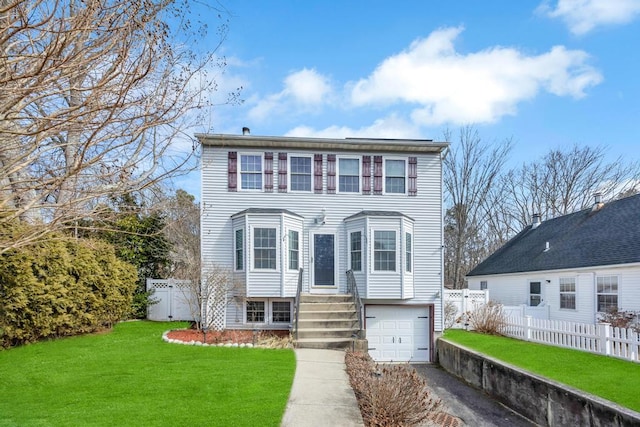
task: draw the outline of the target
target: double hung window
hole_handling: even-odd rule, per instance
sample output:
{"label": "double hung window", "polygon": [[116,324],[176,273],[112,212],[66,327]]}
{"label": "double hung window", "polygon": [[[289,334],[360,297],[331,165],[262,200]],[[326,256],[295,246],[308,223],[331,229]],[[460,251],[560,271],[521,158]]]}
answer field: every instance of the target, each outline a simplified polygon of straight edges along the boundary
{"label": "double hung window", "polygon": [[339,192],[349,192],[356,193],[360,192],[360,163],[359,159],[344,158],[340,158],[338,164],[339,186]]}
{"label": "double hung window", "polygon": [[576,309],[576,289],[575,278],[571,277],[569,278],[560,278],[559,281],[560,303],[560,309]]}
{"label": "double hung window", "polygon": [[292,156],[290,159],[290,184],[291,191],[311,191],[311,157],[296,157]]}
{"label": "double hung window", "polygon": [[374,271],[396,271],[396,231],[374,231]]}
{"label": "double hung window", "polygon": [[405,235],[406,242],[405,240],[406,256],[406,267],[405,265],[406,272],[411,272],[412,270],[412,236],[410,233],[406,233]]}
{"label": "double hung window", "polygon": [[618,276],[599,276],[597,279],[597,311],[605,313],[618,309]]}
{"label": "double hung window", "polygon": [[276,250],[277,252],[276,243],[276,228],[254,228],[253,248],[254,254],[254,269],[265,269],[276,270]]}
{"label": "double hung window", "polygon": [[294,230],[289,230],[288,239],[289,266],[289,270],[299,270],[299,232]]}
{"label": "double hung window", "polygon": [[240,167],[241,181],[241,190],[262,190],[262,155],[241,155]]}
{"label": "double hung window", "polygon": [[406,189],[406,165],[405,160],[401,160],[385,159],[385,193],[405,193]]}
{"label": "double hung window", "polygon": [[240,271],[244,269],[244,229],[236,229],[235,232],[234,247],[235,261],[234,265],[236,271]]}
{"label": "double hung window", "polygon": [[359,231],[355,232],[350,232],[350,267],[352,271],[362,271],[362,233]]}
{"label": "double hung window", "polygon": [[265,301],[246,301],[246,321],[249,323],[264,323],[266,318],[265,305]]}

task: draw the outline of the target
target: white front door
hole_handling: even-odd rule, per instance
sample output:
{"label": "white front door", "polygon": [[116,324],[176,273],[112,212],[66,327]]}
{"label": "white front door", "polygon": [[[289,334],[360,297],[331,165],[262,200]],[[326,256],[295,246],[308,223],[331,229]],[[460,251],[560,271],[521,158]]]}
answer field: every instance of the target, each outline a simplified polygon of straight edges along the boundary
{"label": "white front door", "polygon": [[367,305],[365,309],[366,331],[370,356],[377,362],[429,362],[431,353],[430,344],[431,340],[429,308],[424,306],[415,307],[411,306],[385,305]]}

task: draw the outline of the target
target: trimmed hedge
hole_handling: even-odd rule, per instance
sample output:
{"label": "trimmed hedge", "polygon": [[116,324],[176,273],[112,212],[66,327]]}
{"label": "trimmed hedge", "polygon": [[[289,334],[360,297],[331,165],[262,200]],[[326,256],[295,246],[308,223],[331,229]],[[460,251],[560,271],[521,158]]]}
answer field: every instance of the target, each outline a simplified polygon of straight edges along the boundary
{"label": "trimmed hedge", "polygon": [[12,250],[0,255],[0,349],[48,338],[92,332],[109,326],[128,315],[136,286],[137,274],[134,267],[116,257],[114,247],[104,242],[86,239],[75,239],[64,236],[55,237],[28,247]]}

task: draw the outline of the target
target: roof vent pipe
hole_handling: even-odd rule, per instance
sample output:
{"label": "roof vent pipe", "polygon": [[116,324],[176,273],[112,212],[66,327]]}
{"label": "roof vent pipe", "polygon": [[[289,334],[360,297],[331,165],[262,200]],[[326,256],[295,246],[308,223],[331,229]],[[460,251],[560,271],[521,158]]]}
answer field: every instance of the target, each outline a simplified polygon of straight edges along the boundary
{"label": "roof vent pipe", "polygon": [[599,192],[598,192],[594,194],[594,203],[592,207],[592,211],[596,211],[603,207],[604,205],[604,203],[602,201],[602,194]]}
{"label": "roof vent pipe", "polygon": [[537,228],[541,223],[541,214],[538,213],[534,213],[532,219],[532,228]]}
{"label": "roof vent pipe", "polygon": [[250,128],[248,127],[243,127],[242,130],[242,135],[250,135]]}
{"label": "roof vent pipe", "polygon": [[550,248],[550,244],[547,240],[545,243],[545,247],[544,252],[550,251],[549,250]]}

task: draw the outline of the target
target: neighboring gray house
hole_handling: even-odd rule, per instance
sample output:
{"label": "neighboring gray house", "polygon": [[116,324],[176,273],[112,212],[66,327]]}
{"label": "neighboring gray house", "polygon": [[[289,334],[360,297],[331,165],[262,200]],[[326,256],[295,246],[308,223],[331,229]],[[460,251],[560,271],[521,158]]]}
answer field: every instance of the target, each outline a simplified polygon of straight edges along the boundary
{"label": "neighboring gray house", "polygon": [[525,304],[529,306],[548,305],[550,319],[589,323],[598,322],[598,314],[614,309],[629,311],[640,311],[640,194],[604,204],[599,202],[599,196],[591,208],[542,222],[536,217],[530,225],[472,270],[467,276],[470,289],[489,289],[491,299],[506,305],[516,305]]}
{"label": "neighboring gray house", "polygon": [[353,299],[348,288],[347,271],[351,271],[364,306],[364,327],[371,355],[379,361],[431,361],[435,336],[442,331],[442,185],[441,154],[448,144],[424,140],[364,139],[359,138],[331,139],[243,135],[196,135],[202,145],[202,209],[201,232],[204,269],[213,264],[230,268],[241,289],[230,296],[223,315],[225,328],[294,329],[297,287],[301,284],[300,313],[297,346],[334,347],[352,345],[352,335],[359,330],[352,317],[348,326],[334,312]]}

